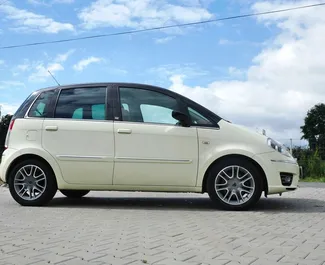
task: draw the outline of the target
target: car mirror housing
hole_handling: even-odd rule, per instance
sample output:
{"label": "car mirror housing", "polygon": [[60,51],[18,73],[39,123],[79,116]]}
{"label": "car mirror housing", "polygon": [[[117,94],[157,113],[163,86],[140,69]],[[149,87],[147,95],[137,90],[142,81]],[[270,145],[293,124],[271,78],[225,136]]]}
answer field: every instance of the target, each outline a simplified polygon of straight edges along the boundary
{"label": "car mirror housing", "polygon": [[181,112],[177,111],[174,110],[172,113],[172,117],[180,122],[180,124],[184,127],[190,127],[191,123],[191,121],[189,117],[185,114]]}

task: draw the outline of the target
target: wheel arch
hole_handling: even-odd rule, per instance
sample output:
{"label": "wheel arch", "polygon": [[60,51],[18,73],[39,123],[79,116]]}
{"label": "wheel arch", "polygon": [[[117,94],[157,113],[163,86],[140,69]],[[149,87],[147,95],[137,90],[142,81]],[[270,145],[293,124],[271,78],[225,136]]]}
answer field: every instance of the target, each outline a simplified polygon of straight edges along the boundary
{"label": "wheel arch", "polygon": [[212,167],[222,161],[232,158],[239,158],[247,161],[252,163],[257,169],[260,173],[262,177],[263,183],[263,190],[267,195],[268,191],[268,185],[267,178],[265,172],[259,163],[253,159],[247,156],[238,154],[229,154],[231,155],[226,155],[219,158],[213,161],[210,165],[205,172],[202,183],[202,193],[208,192],[207,191],[207,181],[209,173]]}
{"label": "wheel arch", "polygon": [[[24,154],[20,156],[19,156],[12,161],[8,168],[5,179],[8,184],[8,179],[11,173],[11,172],[17,164],[26,160],[32,159],[37,160],[43,163],[47,166],[48,166],[51,171],[52,171],[53,175],[56,176],[55,173],[52,167],[48,161],[40,156],[33,154]],[[55,178],[55,182],[58,187],[56,177]]]}

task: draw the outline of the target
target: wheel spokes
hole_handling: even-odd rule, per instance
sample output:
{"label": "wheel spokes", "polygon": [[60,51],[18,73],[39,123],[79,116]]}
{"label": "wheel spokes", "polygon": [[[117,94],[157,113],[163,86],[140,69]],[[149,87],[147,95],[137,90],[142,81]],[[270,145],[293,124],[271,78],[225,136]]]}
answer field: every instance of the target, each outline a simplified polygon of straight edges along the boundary
{"label": "wheel spokes", "polygon": [[215,180],[215,190],[219,198],[226,203],[232,205],[240,205],[247,202],[255,191],[255,184],[254,179],[250,172],[241,166],[233,165],[234,166],[229,166],[221,170],[217,176]]}
{"label": "wheel spokes", "polygon": [[46,189],[47,181],[46,176],[43,170],[39,167],[35,165],[27,165],[19,169],[16,174],[14,180],[14,189],[18,196],[25,200],[34,200],[38,198],[43,194]]}
{"label": "wheel spokes", "polygon": [[233,174],[232,176],[228,175],[226,171],[224,170],[219,173],[220,177],[221,177],[226,181],[227,181],[233,177]]}

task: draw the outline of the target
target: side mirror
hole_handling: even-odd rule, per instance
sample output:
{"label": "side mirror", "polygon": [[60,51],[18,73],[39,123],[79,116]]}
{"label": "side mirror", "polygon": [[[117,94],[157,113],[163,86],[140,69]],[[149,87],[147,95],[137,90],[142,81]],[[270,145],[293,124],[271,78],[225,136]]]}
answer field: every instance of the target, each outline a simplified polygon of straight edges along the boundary
{"label": "side mirror", "polygon": [[172,117],[180,122],[181,125],[185,127],[190,127],[191,123],[191,121],[189,117],[185,114],[181,112],[177,111],[174,110],[172,113]]}

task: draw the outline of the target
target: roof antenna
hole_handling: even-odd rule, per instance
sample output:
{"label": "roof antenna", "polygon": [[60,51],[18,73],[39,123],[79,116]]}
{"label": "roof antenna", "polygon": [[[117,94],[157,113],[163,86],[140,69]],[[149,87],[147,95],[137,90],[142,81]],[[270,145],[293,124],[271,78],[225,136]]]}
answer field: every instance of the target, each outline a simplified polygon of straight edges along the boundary
{"label": "roof antenna", "polygon": [[59,87],[60,85],[60,84],[57,80],[52,74],[49,69],[48,71],[49,73],[54,80],[58,85]]}

